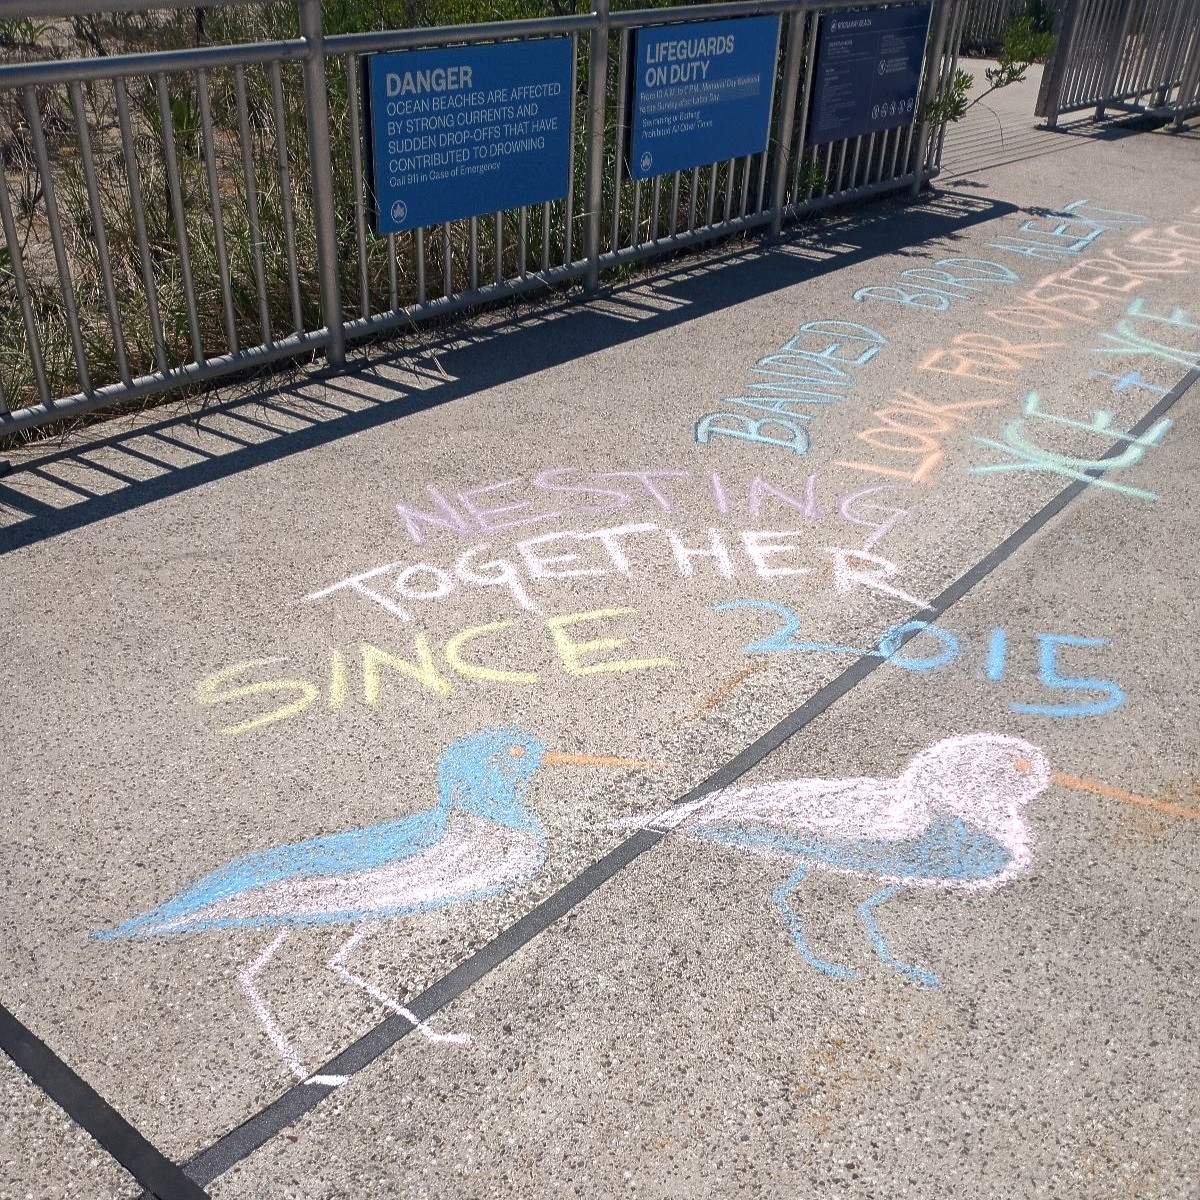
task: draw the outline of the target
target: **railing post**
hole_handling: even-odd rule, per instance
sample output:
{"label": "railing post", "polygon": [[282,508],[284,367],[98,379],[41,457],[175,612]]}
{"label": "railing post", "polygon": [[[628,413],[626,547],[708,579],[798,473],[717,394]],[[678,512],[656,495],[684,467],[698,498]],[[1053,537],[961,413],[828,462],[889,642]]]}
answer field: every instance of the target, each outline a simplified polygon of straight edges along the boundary
{"label": "railing post", "polygon": [[924,82],[921,92],[919,122],[915,139],[915,158],[913,162],[914,179],[911,189],[911,197],[917,198],[925,181],[925,162],[928,155],[930,126],[927,114],[928,107],[933,101],[943,72],[946,34],[952,0],[938,0],[933,16],[934,30],[930,42]]}
{"label": "railing post", "polygon": [[1049,62],[1044,71],[1042,83],[1035,109],[1035,115],[1044,116],[1048,129],[1056,128],[1062,97],[1063,87],[1070,64],[1082,0],[1067,0],[1065,7],[1058,9],[1058,19],[1055,23],[1055,45]]}
{"label": "railing post", "polygon": [[330,365],[341,366],[345,361],[345,333],[343,328],[337,242],[333,208],[333,174],[330,150],[328,98],[326,88],[325,59],[321,0],[299,0],[300,33],[308,46],[308,54],[304,61],[305,100],[313,208],[322,317],[329,334],[327,357]]}
{"label": "railing post", "polygon": [[602,211],[606,93],[609,32],[609,0],[595,0],[594,11],[599,23],[589,33],[589,69],[586,136],[587,162],[585,205],[586,218],[585,251],[587,262],[585,289],[590,292],[598,288]]}
{"label": "railing post", "polygon": [[773,176],[771,235],[776,236],[781,232],[788,174],[800,64],[800,56],[807,10],[803,5],[790,14],[784,68],[784,84],[778,128],[778,145]]}

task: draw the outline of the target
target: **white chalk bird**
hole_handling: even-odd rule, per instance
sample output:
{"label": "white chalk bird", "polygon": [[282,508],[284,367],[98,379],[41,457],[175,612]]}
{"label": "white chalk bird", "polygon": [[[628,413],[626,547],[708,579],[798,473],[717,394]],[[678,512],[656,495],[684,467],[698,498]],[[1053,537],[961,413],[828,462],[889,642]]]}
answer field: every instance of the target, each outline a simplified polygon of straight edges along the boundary
{"label": "white chalk bird", "polygon": [[884,885],[856,909],[878,957],[884,964],[923,986],[938,986],[936,974],[892,956],[875,920],[874,909],[910,887],[985,891],[1006,884],[1030,865],[1032,837],[1023,809],[1051,782],[1051,767],[1040,750],[1018,737],[979,733],[945,738],[915,756],[897,778],[803,779],[719,791],[663,813],[618,823],[648,827],[794,863],[793,871],[772,896],[805,963],[837,979],[853,979],[857,970],[819,958],[810,947],[800,918],[788,897],[814,868],[875,879]]}

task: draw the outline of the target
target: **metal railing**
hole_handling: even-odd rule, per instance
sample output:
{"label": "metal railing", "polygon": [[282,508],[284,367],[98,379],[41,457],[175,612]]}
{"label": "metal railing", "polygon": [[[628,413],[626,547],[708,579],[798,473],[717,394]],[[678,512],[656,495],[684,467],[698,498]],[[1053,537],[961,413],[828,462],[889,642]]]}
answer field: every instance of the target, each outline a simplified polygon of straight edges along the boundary
{"label": "metal railing", "polygon": [[[0,186],[0,434],[317,352],[340,365],[347,342],[535,289],[578,280],[591,289],[604,269],[760,227],[777,232],[786,219],[887,191],[918,190],[938,169],[944,131],[924,123],[811,148],[805,144],[819,16],[832,11],[886,6],[869,0],[757,0],[609,13],[606,0],[584,15],[474,25],[327,36],[323,31],[320,0],[299,0],[299,23],[281,36],[234,44],[68,60],[0,63],[0,129],[4,186]],[[569,36],[574,62],[571,158],[566,195],[544,204],[379,237],[370,229],[358,57],[366,52]],[[783,16],[767,152],[636,182],[625,178],[622,149],[634,31],[645,26],[770,13]],[[964,0],[935,0],[921,93],[926,103],[954,71],[966,7]],[[0,0],[0,20],[61,13],[67,0]],[[129,12],[161,1],[74,0],[71,12]]]}
{"label": "metal railing", "polygon": [[[1011,20],[1025,15],[1029,10],[1029,0],[968,0],[962,42],[963,46],[970,49],[996,46],[1001,42],[1005,28]],[[1048,7],[1058,11],[1064,7],[1068,0],[1047,0]]]}
{"label": "metal railing", "polygon": [[1063,113],[1094,108],[1097,120],[1105,116],[1107,109],[1174,119],[1178,126],[1200,110],[1200,0],[1069,0],[1058,17],[1056,48],[1046,68],[1036,110],[1053,128]]}

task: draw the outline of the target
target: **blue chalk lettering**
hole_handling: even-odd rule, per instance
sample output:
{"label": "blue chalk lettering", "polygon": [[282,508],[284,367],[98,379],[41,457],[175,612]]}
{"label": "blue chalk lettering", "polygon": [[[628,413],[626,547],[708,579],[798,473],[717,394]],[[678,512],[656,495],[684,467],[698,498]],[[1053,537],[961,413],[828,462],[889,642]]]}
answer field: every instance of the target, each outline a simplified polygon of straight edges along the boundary
{"label": "blue chalk lettering", "polygon": [[[747,441],[780,447],[798,455],[806,454],[810,448],[808,432],[788,419],[778,418],[752,418],[743,414],[721,413],[711,413],[702,418],[695,427],[695,441],[699,444],[709,444],[714,436],[721,435]],[[776,428],[787,431],[790,436],[782,437],[771,437],[764,431],[770,428]],[[740,422],[740,426],[728,428],[717,425],[717,421]],[[809,415],[796,415],[794,420],[807,420]]]}
{"label": "blue chalk lettering", "polygon": [[1115,381],[1112,391],[1118,393],[1122,393],[1135,386],[1161,396],[1166,394],[1172,389],[1159,385],[1153,384],[1143,379],[1139,371],[1132,371],[1121,377],[1108,372],[1094,370],[1089,373],[1094,377],[1104,377]]}
{"label": "blue chalk lettering", "polygon": [[1101,648],[1111,644],[1108,638],[1083,638],[1070,635],[1040,634],[1039,679],[1047,688],[1077,691],[1098,691],[1104,693],[1104,699],[1085,703],[1049,705],[1014,703],[1010,706],[1014,712],[1064,717],[1077,717],[1103,714],[1112,711],[1124,702],[1125,694],[1117,684],[1111,681],[1090,678],[1080,679],[1059,676],[1056,660],[1058,648],[1062,646]]}
{"label": "blue chalk lettering", "polygon": [[[892,627],[881,637],[878,652],[890,663],[908,671],[924,672],[953,661],[960,655],[959,643],[954,635],[932,623],[920,620],[912,620]],[[910,635],[920,632],[927,632],[938,638],[944,647],[936,656],[925,658],[906,658],[898,656],[898,652]]]}
{"label": "blue chalk lettering", "polygon": [[868,656],[881,657],[880,652],[863,650],[845,645],[792,641],[793,636],[800,630],[802,622],[791,609],[781,604],[767,601],[740,599],[715,605],[712,611],[721,612],[739,608],[760,609],[771,613],[780,619],[782,623],[779,629],[766,637],[743,647],[743,652],[748,655],[769,653],[806,652],[829,652],[850,654],[857,657]]}
{"label": "blue chalk lettering", "polygon": [[1005,630],[1001,628],[997,628],[992,631],[989,643],[985,672],[987,679],[992,682],[997,682],[1003,679],[1005,671],[1005,665],[1007,650],[1007,636]]}

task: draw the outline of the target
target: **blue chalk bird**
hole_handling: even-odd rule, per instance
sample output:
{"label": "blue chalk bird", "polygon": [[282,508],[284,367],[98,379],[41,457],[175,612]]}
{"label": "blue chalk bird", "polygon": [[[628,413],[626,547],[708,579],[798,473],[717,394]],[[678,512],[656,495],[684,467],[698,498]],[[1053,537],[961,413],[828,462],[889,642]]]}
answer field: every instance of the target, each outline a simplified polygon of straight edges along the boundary
{"label": "blue chalk bird", "polygon": [[309,1083],[343,1083],[341,1076],[309,1076],[255,986],[255,979],[294,927],[353,922],[359,927],[327,964],[341,979],[362,989],[434,1041],[469,1042],[463,1036],[436,1034],[395,999],[347,969],[346,961],[378,918],[409,915],[492,896],[533,877],[545,861],[545,832],[537,817],[524,803],[530,782],[540,765],[573,763],[598,766],[649,767],[657,764],[606,756],[572,755],[548,750],[535,736],[517,728],[498,728],[459,739],[447,748],[439,762],[439,801],[432,809],[409,817],[249,854],[218,868],[175,897],[110,929],[91,933],[98,940],[158,936],[218,929],[275,927],[280,931],[262,953],[238,974],[239,983],[279,1053],[296,1076]]}

